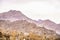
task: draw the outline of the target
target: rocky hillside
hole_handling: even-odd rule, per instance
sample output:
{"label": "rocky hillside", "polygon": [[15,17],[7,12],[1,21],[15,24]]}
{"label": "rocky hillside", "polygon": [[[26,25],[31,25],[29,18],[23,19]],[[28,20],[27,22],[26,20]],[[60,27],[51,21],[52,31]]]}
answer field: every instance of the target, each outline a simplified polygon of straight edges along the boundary
{"label": "rocky hillside", "polygon": [[4,28],[2,29],[10,31],[14,30],[19,31],[25,33],[27,33],[32,32],[40,35],[44,34],[49,35],[56,35],[56,32],[55,32],[51,30],[49,30],[43,27],[38,27],[36,24],[28,22],[29,21],[23,20],[19,20],[12,22],[7,21],[3,20],[0,20],[0,29]]}
{"label": "rocky hillside", "polygon": [[[0,13],[0,20],[8,20],[13,21],[18,20],[25,20],[30,19],[23,14],[22,13],[22,12],[14,10],[11,10],[7,12]],[[11,20],[11,19],[12,19],[13,20]]]}
{"label": "rocky hillside", "polygon": [[56,31],[56,33],[60,34],[60,24],[57,24],[50,20],[41,20],[43,21],[38,21],[39,25],[43,27],[43,26],[48,29]]}
{"label": "rocky hillside", "polygon": [[[35,20],[33,20],[27,17],[19,11],[13,10],[9,10],[11,11],[5,12],[0,14],[0,29],[10,30],[8,31],[13,30],[15,30],[20,31],[26,33],[32,32],[36,33],[40,35],[41,34],[54,35],[56,34],[56,31],[51,29],[52,27],[54,29],[59,28],[54,26],[58,25],[48,20],[43,21],[42,19],[39,23]],[[12,22],[11,23],[11,21],[12,21]],[[48,28],[50,29],[47,29]],[[59,30],[58,29],[58,31],[59,31]]]}

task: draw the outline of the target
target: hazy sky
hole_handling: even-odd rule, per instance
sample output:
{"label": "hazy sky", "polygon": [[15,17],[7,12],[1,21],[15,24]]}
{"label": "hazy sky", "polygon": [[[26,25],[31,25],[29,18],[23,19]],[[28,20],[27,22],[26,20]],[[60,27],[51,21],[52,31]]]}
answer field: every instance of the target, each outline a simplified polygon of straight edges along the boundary
{"label": "hazy sky", "polygon": [[60,23],[60,0],[0,0],[0,13],[3,12],[13,9],[14,10],[19,10],[24,14],[30,18],[38,20],[39,19],[44,19],[42,20],[49,19],[57,23]]}

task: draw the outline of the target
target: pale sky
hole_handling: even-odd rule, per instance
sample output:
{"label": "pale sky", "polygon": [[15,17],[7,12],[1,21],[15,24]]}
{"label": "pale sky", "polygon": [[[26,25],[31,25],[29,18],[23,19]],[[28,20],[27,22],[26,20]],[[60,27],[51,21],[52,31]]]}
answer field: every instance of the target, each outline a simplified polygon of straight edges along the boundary
{"label": "pale sky", "polygon": [[3,12],[4,12],[8,11],[12,9],[15,10],[19,10],[20,11],[28,17],[35,20],[42,19],[42,20],[49,19],[55,22],[56,23],[60,23],[60,0],[0,0],[0,13]]}

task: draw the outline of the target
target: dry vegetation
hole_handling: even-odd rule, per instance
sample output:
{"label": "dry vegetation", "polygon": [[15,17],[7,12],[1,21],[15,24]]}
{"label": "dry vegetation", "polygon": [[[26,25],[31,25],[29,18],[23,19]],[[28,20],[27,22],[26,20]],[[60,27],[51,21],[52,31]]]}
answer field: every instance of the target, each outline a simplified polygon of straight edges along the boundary
{"label": "dry vegetation", "polygon": [[20,20],[12,22],[1,20],[0,21],[0,40],[60,40],[60,38],[57,38],[57,36],[55,32],[51,30],[49,30],[43,27],[38,27],[36,24],[28,22],[29,21],[24,20]]}
{"label": "dry vegetation", "polygon": [[0,32],[0,40],[60,40],[60,38],[58,38],[54,35],[50,35],[48,36],[50,37],[46,37],[49,35],[47,35],[44,33],[43,35],[39,35],[32,32],[28,33],[28,35],[23,34],[25,33],[15,31],[15,30],[8,32],[10,31],[4,31],[4,33],[1,29]]}

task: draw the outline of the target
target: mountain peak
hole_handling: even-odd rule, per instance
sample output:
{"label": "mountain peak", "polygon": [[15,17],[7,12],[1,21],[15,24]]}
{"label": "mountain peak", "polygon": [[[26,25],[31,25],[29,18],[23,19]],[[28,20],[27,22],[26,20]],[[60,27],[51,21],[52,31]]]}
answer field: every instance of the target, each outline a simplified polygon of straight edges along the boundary
{"label": "mountain peak", "polygon": [[9,10],[9,12],[19,12],[21,11],[13,10]]}
{"label": "mountain peak", "polygon": [[48,20],[44,20],[44,21],[53,22],[51,20],[47,19]]}
{"label": "mountain peak", "polygon": [[28,18],[28,17],[25,16],[21,11],[11,10],[7,12],[5,12],[0,14],[0,21],[1,19],[6,20],[12,20],[10,19],[15,20],[17,20],[15,19],[20,20],[24,20]]}
{"label": "mountain peak", "polygon": [[8,13],[12,13],[17,14],[15,13],[19,14],[17,13],[22,14],[22,12],[20,11],[13,10],[9,10]]}
{"label": "mountain peak", "polygon": [[44,22],[48,23],[52,23],[56,24],[54,22],[48,19],[46,20],[44,20]]}
{"label": "mountain peak", "polygon": [[9,12],[12,12],[17,10],[9,10]]}

